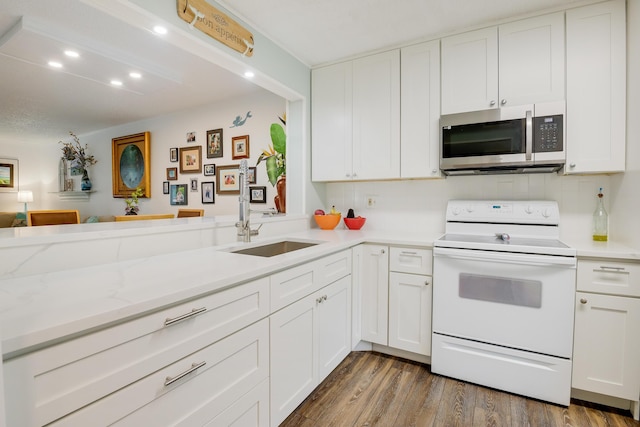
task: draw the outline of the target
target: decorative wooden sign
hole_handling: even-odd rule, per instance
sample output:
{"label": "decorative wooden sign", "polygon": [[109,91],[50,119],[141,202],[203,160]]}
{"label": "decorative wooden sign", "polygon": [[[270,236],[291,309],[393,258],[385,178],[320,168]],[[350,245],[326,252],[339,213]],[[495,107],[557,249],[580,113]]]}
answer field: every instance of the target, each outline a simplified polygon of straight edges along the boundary
{"label": "decorative wooden sign", "polygon": [[229,47],[249,57],[253,56],[253,45],[254,41],[252,33],[241,26],[235,21],[208,3],[204,0],[177,0],[178,16],[189,24]]}

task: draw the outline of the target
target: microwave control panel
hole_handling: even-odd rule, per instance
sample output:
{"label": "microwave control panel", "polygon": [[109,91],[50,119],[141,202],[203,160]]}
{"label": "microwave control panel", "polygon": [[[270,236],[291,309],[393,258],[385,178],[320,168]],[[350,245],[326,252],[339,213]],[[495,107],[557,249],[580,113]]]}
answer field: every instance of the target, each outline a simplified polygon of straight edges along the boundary
{"label": "microwave control panel", "polygon": [[548,152],[563,151],[563,115],[555,115],[551,116],[533,117],[534,136],[533,147],[533,152]]}

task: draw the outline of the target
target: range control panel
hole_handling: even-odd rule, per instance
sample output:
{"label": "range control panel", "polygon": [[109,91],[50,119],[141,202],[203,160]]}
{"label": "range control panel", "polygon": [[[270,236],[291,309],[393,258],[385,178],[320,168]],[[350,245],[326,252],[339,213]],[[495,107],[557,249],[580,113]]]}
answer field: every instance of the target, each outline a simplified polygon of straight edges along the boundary
{"label": "range control panel", "polygon": [[544,152],[548,152],[563,151],[563,115],[554,115],[552,116],[534,117],[533,128],[533,151],[537,153]]}
{"label": "range control panel", "polygon": [[553,201],[501,201],[479,200],[452,200],[448,202],[446,217],[446,222],[471,222],[517,224],[527,224],[558,225],[559,221],[559,208],[557,202]]}

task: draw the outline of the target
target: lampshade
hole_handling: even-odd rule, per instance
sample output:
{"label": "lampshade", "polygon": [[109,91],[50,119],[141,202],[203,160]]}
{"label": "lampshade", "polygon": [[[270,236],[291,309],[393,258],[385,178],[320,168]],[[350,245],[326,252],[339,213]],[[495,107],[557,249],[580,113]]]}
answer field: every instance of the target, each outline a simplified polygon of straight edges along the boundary
{"label": "lampshade", "polygon": [[31,202],[33,202],[33,192],[31,191],[19,191],[17,194],[17,201],[20,202],[26,203]]}

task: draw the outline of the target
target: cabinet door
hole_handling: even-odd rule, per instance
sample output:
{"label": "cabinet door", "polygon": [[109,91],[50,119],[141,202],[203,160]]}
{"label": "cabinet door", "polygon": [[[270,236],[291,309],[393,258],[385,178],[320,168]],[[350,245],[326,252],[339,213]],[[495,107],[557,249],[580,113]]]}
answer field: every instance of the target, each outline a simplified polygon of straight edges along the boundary
{"label": "cabinet door", "polygon": [[506,106],[530,104],[557,101],[563,101],[565,97],[565,51],[564,28],[564,12],[560,12],[506,24],[499,27],[499,86],[500,106]]}
{"label": "cabinet door", "polygon": [[567,58],[567,93],[566,142],[567,162],[566,173],[583,173],[620,172],[625,170],[626,108],[626,50],[625,1],[610,1],[567,11],[566,16]]}
{"label": "cabinet door", "polygon": [[353,172],[352,179],[362,180],[396,178],[400,176],[400,50],[391,51],[366,57],[353,61]]}
{"label": "cabinet door", "polygon": [[270,373],[271,383],[270,403],[271,409],[271,425],[277,426],[311,393],[318,383],[317,378],[317,336],[314,332],[317,327],[316,311],[315,307],[317,296],[313,294],[271,315],[270,320],[270,342],[271,348],[270,357],[271,369]]}
{"label": "cabinet door", "polygon": [[440,72],[440,46],[438,40],[403,48],[401,52],[401,163],[400,169],[402,178],[432,178],[441,177],[439,165]]}
{"label": "cabinet door", "polygon": [[441,113],[446,114],[487,109],[498,107],[498,34],[496,26],[443,38],[441,42],[441,92],[442,96],[441,105]]}
{"label": "cabinet door", "polygon": [[350,179],[352,172],[352,62],[346,62],[312,70],[312,106],[311,110],[312,118],[312,180],[317,181],[330,181]]}
{"label": "cabinet door", "polygon": [[429,356],[431,348],[431,312],[432,290],[432,280],[430,276],[416,275],[403,273],[391,272],[389,282],[389,346]]}
{"label": "cabinet door", "polygon": [[318,366],[319,372],[318,381],[322,381],[349,353],[351,349],[351,276],[346,276],[322,289],[316,295],[318,326]]}
{"label": "cabinet door", "polygon": [[387,246],[363,244],[361,279],[361,287],[362,303],[361,307],[362,315],[362,340],[383,345],[387,345],[388,341],[387,337],[388,299],[388,273],[389,251]]}
{"label": "cabinet door", "polygon": [[640,299],[578,292],[576,298],[573,368],[572,386],[575,388],[634,401],[638,401],[640,390],[640,340]]}

